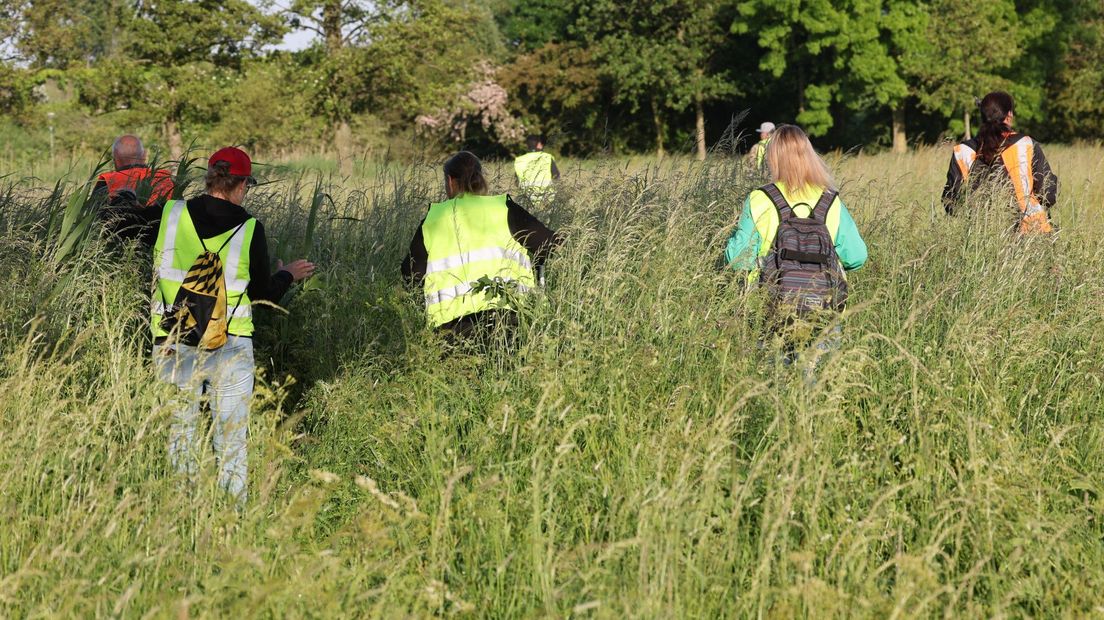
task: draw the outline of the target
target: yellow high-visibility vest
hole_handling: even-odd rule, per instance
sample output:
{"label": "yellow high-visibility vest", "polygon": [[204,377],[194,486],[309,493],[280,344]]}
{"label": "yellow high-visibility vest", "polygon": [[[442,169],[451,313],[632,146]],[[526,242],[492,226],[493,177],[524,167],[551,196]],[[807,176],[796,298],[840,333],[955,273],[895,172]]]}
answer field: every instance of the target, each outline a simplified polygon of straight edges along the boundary
{"label": "yellow high-visibility vest", "polygon": [[249,250],[256,224],[256,218],[250,218],[242,225],[217,236],[201,241],[183,200],[170,201],[164,206],[153,254],[154,268],[157,286],[151,305],[151,329],[155,339],[170,335],[159,325],[167,307],[173,303],[189,269],[199,255],[204,252],[204,243],[210,249],[221,247],[218,253],[223,264],[226,289],[228,320],[227,333],[238,336],[251,336],[254,330],[251,302],[247,293],[250,265]]}
{"label": "yellow high-visibility vest", "polygon": [[425,303],[429,322],[436,327],[470,314],[486,310],[509,308],[509,300],[483,290],[475,291],[477,281],[484,277],[501,280],[521,294],[535,287],[535,276],[528,250],[514,239],[509,227],[506,195],[482,196],[464,194],[431,206],[422,226],[423,237],[428,256],[424,286]]}
{"label": "yellow high-visibility vest", "polygon": [[549,198],[554,192],[552,167],[554,159],[550,154],[540,151],[535,151],[517,157],[514,163],[515,171],[520,188],[532,198]]}

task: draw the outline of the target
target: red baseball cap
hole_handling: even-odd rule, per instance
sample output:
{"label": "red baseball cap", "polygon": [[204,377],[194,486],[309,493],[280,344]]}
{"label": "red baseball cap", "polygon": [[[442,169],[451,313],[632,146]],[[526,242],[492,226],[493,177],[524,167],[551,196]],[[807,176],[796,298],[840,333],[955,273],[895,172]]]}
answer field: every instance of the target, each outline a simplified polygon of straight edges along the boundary
{"label": "red baseball cap", "polygon": [[235,147],[226,147],[217,151],[209,158],[208,165],[212,166],[218,162],[223,161],[230,163],[229,174],[237,176],[248,177],[252,177],[251,161],[248,155],[243,151]]}

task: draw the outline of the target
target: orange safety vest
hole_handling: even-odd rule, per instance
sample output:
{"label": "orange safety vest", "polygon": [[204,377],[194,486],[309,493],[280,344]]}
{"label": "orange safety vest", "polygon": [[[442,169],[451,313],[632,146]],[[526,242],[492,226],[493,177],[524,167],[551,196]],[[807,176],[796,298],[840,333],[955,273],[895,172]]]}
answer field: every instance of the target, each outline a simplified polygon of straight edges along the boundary
{"label": "orange safety vest", "polygon": [[[1005,147],[1000,156],[1003,164],[1010,177],[1015,192],[1021,215],[1018,227],[1019,233],[1048,233],[1054,231],[1045,210],[1034,191],[1033,157],[1034,153],[1034,142],[1030,137],[1024,136],[1014,143]],[[964,142],[954,147],[954,157],[965,183],[977,158],[977,152]]]}
{"label": "orange safety vest", "polygon": [[174,188],[173,178],[168,171],[160,169],[154,171],[145,166],[136,166],[121,170],[102,173],[97,179],[106,183],[109,198],[113,198],[122,190],[136,191],[138,185],[153,175],[153,179],[149,182],[150,194],[147,204],[171,199]]}

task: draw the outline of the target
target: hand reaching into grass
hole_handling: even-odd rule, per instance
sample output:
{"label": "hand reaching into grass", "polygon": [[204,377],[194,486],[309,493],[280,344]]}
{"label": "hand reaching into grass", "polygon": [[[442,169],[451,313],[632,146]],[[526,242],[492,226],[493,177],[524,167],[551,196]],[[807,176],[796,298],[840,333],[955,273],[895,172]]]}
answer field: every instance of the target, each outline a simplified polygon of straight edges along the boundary
{"label": "hand reaching into grass", "polygon": [[309,277],[314,273],[316,267],[315,264],[304,259],[299,259],[294,261],[289,264],[285,265],[282,260],[277,259],[276,271],[286,271],[291,274],[294,283]]}

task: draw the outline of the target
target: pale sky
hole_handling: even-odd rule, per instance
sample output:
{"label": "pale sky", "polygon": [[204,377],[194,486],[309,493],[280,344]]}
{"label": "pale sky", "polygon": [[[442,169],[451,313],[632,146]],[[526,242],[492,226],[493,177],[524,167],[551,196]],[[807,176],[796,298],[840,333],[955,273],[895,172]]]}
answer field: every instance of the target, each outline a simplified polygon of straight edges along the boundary
{"label": "pale sky", "polygon": [[316,33],[306,30],[300,30],[287,33],[280,44],[273,46],[274,49],[290,51],[295,51],[303,49],[309,46],[316,37]]}

